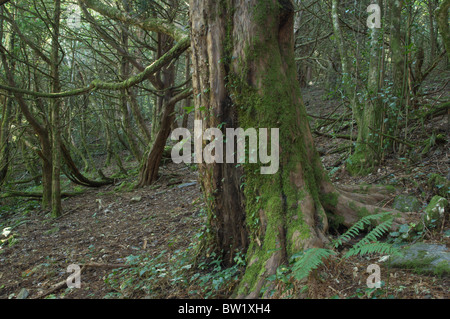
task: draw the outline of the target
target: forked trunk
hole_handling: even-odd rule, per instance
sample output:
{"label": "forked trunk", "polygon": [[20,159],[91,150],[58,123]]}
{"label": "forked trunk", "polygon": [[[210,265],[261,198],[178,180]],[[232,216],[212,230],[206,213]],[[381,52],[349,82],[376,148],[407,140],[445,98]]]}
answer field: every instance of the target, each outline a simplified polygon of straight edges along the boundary
{"label": "forked trunk", "polygon": [[268,275],[274,274],[276,270],[290,255],[306,248],[322,246],[328,226],[327,218],[319,196],[319,186],[326,178],[317,152],[316,152],[299,89],[294,58],[293,31],[294,8],[290,1],[209,1],[191,0],[192,40],[192,56],[194,68],[193,83],[197,120],[203,120],[204,129],[221,127],[225,135],[225,128],[269,128],[279,128],[280,139],[278,145],[280,157],[279,169],[275,174],[261,175],[260,164],[247,164],[243,167],[235,164],[200,164],[199,169],[205,194],[209,207],[209,224],[218,252],[223,250],[226,263],[231,263],[235,251],[247,249],[248,267],[238,292],[239,296],[258,297]]}
{"label": "forked trunk", "polygon": [[[294,8],[291,1],[281,0],[190,0],[192,62],[194,67],[193,84],[197,120],[202,120],[203,128],[219,128],[225,136],[227,129],[279,129],[279,142],[271,145],[266,155],[279,153],[279,168],[272,174],[261,174],[261,168],[267,164],[205,163],[199,164],[200,177],[209,211],[209,233],[217,251],[223,252],[224,262],[230,265],[237,250],[246,252],[247,268],[236,293],[238,297],[260,297],[262,290],[270,284],[266,279],[294,254],[308,248],[323,246],[327,239],[328,219],[325,209],[333,216],[339,216],[343,224],[350,225],[358,219],[358,214],[375,212],[378,208],[363,204],[353,199],[377,199],[337,190],[329,181],[314,145],[298,84],[294,56],[293,25]],[[196,156],[202,151],[197,147]],[[271,134],[271,142],[277,142]]]}

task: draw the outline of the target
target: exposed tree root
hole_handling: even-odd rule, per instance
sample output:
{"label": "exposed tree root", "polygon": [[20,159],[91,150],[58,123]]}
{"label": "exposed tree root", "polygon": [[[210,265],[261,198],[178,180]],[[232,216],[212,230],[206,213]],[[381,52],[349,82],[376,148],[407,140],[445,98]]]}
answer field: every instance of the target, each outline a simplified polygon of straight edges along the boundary
{"label": "exposed tree root", "polygon": [[406,214],[396,210],[387,208],[381,206],[380,203],[388,199],[391,192],[389,188],[381,186],[342,186],[338,188],[335,187],[329,183],[325,183],[321,191],[333,200],[324,203],[324,208],[335,215],[343,218],[342,224],[347,227],[350,227],[364,216],[384,212],[390,212],[394,215],[393,229],[396,229],[400,224],[404,223],[404,217]]}
{"label": "exposed tree root", "polygon": [[272,236],[276,236],[276,249],[272,252],[268,253],[264,251],[264,244],[258,244],[259,247],[251,247],[248,252],[248,266],[240,288],[236,297],[253,299],[261,297],[261,291],[266,291],[262,294],[262,298],[270,298],[270,294],[277,286],[277,281],[270,282],[266,279],[276,274],[279,267],[287,263],[292,252],[305,250],[311,248],[324,248],[329,241],[326,235],[328,228],[328,219],[319,213],[324,210],[339,218],[344,226],[351,227],[364,216],[384,212],[392,212],[394,217],[393,229],[406,222],[404,217],[408,214],[382,207],[379,203],[389,198],[393,190],[382,186],[344,186],[337,188],[328,182],[324,182],[321,188],[321,198],[320,203],[314,202],[311,196],[307,196],[299,205],[302,212],[304,221],[309,227],[310,233],[308,237],[304,239],[292,229],[289,220],[284,221],[283,225],[278,226],[277,231],[272,232]]}
{"label": "exposed tree root", "polygon": [[94,181],[87,178],[79,171],[71,157],[70,153],[65,145],[62,142],[61,147],[61,152],[64,160],[69,170],[65,172],[66,176],[73,182],[79,185],[90,187],[99,187],[113,184],[114,180],[108,178],[102,181]]}

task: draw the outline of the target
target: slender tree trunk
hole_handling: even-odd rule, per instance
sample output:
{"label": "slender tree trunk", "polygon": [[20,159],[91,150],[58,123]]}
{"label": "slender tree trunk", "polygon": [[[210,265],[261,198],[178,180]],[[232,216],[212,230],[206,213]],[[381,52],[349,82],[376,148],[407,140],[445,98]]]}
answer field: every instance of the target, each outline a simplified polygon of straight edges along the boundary
{"label": "slender tree trunk", "polygon": [[359,150],[357,147],[355,154],[352,155],[347,162],[346,169],[353,175],[366,173],[365,169],[367,165],[365,153],[364,149],[367,145],[368,136],[369,132],[368,127],[369,113],[365,113],[363,108],[358,101],[356,93],[356,83],[353,69],[349,60],[349,56],[347,51],[343,33],[341,29],[339,15],[340,0],[332,0],[332,6],[331,13],[333,26],[333,30],[340,57],[342,72],[342,80],[343,90],[346,96],[350,100],[350,105],[358,127],[358,142]]}
{"label": "slender tree trunk", "polygon": [[[176,68],[174,62],[169,65],[163,67],[157,76],[160,84],[159,88],[161,95],[156,98],[156,102],[153,109],[151,134],[152,138],[148,154],[144,161],[140,171],[140,180],[137,186],[146,186],[154,183],[157,179],[161,160],[166,143],[171,131],[172,125],[175,119],[174,112],[176,103],[178,99],[173,89],[175,82],[175,76]],[[156,60],[170,50],[173,46],[174,40],[170,37],[164,34],[158,33],[158,48],[156,54]],[[170,0],[172,9],[175,2]]]}
{"label": "slender tree trunk", "polygon": [[142,166],[140,173],[140,180],[138,184],[139,187],[151,185],[157,180],[160,165],[166,143],[171,131],[171,124],[175,119],[175,112],[174,112],[176,103],[190,96],[191,94],[190,90],[186,90],[171,98],[164,106],[164,112],[162,115],[162,120],[160,128],[153,143],[149,154]]}
{"label": "slender tree trunk", "polygon": [[[62,215],[61,194],[60,178],[61,172],[61,132],[60,109],[62,104],[60,99],[51,100],[51,121],[52,143],[52,187],[51,202],[52,216],[56,218]],[[59,79],[59,44],[60,24],[61,4],[61,0],[55,0],[52,41],[51,65],[52,85],[52,92],[55,93],[60,92],[61,85]]]}
{"label": "slender tree trunk", "polygon": [[430,60],[431,64],[435,59],[437,50],[437,39],[436,35],[434,22],[435,16],[435,1],[433,0],[428,0],[429,21],[430,44]]}
{"label": "slender tree trunk", "polygon": [[52,178],[53,170],[52,159],[51,142],[47,135],[39,135],[40,142],[42,151],[40,153],[42,161],[42,177],[43,195],[41,204],[43,208],[51,209],[52,193]]}
{"label": "slender tree trunk", "polygon": [[90,113],[89,110],[89,96],[85,96],[83,99],[83,107],[82,112],[80,118],[80,141],[82,148],[82,152],[84,151],[83,159],[84,165],[84,171],[87,172],[95,171],[96,167],[87,141],[88,137],[88,123],[87,121]]}
{"label": "slender tree trunk", "polygon": [[7,176],[10,158],[10,135],[11,118],[12,108],[12,99],[5,96],[0,96],[0,104],[2,107],[2,118],[0,124],[0,186],[3,184]]}
{"label": "slender tree trunk", "polygon": [[140,109],[138,101],[136,95],[136,90],[132,88],[127,90],[128,95],[130,100],[130,104],[134,117],[139,128],[144,138],[145,145],[149,144],[151,140],[151,133],[145,122],[145,120]]}
{"label": "slender tree trunk", "polygon": [[[132,126],[131,109],[129,101],[129,96],[126,90],[122,90],[120,99],[120,103],[122,115],[122,123],[124,131],[126,137],[131,151],[137,161],[141,161],[143,156],[143,155],[135,138],[135,134]],[[123,81],[130,77],[130,66],[128,61],[124,56],[121,59],[120,73]],[[122,36],[123,44],[125,47],[128,42],[128,35],[124,31]]]}
{"label": "slender tree trunk", "polygon": [[[182,114],[182,118],[181,125],[182,128],[186,128],[188,127],[189,113],[187,109],[188,108],[192,106],[192,102],[191,98],[186,98],[183,105],[183,108],[180,113]],[[191,77],[190,71],[191,69],[191,65],[190,54],[186,54],[185,63],[185,78],[187,82],[190,77]],[[192,85],[190,81],[187,85],[186,83],[186,88],[188,88]]]}
{"label": "slender tree trunk", "polygon": [[166,106],[162,115],[162,120],[159,131],[158,131],[154,140],[149,154],[141,170],[140,175],[139,187],[150,185],[157,180],[160,165],[166,143],[171,131],[171,123],[175,120],[174,113],[174,108],[175,104],[171,104]]}
{"label": "slender tree trunk", "polygon": [[[347,168],[351,174],[365,174],[372,170],[377,162],[378,163],[381,157],[381,134],[375,130],[381,129],[383,113],[382,105],[378,97],[381,71],[381,52],[382,40],[381,29],[375,28],[370,29],[370,57],[366,97],[363,109],[358,109],[356,113],[358,128],[358,134],[355,152],[349,159],[347,163]],[[379,4],[378,1],[372,1],[372,3]]]}
{"label": "slender tree trunk", "polygon": [[405,45],[404,43],[405,39],[404,34],[402,30],[402,13],[404,2],[403,0],[396,0],[390,2],[391,17],[391,27],[390,31],[391,35],[390,42],[392,61],[393,78],[394,86],[394,94],[400,98],[400,104],[404,104],[403,103],[405,93]]}

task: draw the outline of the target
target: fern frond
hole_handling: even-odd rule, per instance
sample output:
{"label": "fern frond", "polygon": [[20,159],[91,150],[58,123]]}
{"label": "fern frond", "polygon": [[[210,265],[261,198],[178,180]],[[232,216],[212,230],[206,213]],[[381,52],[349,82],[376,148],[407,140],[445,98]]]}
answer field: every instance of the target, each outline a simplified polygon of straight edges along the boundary
{"label": "fern frond", "polygon": [[361,246],[367,244],[371,242],[377,242],[378,238],[382,237],[385,233],[389,232],[390,229],[392,225],[393,220],[392,218],[378,225],[372,230],[361,240],[359,242],[356,246]]}
{"label": "fern frond", "polygon": [[345,242],[347,242],[352,238],[356,237],[360,232],[361,231],[365,229],[365,227],[372,224],[372,221],[380,219],[386,216],[392,214],[389,212],[385,212],[383,213],[375,214],[366,216],[362,218],[351,227],[343,234],[337,239],[335,240],[333,244],[335,248],[337,248],[343,244]]}
{"label": "fern frond", "polygon": [[316,269],[323,264],[323,261],[332,255],[336,255],[334,251],[328,249],[318,248],[313,248],[305,251],[303,255],[294,264],[292,269],[294,275],[297,280],[301,280],[305,278],[309,275],[311,271]]}
{"label": "fern frond", "polygon": [[354,246],[348,251],[344,257],[347,258],[358,255],[379,254],[388,254],[390,255],[398,253],[398,249],[394,248],[391,244],[375,242],[376,243],[369,243],[362,245],[358,247]]}
{"label": "fern frond", "polygon": [[373,229],[362,239],[350,249],[344,257],[346,258],[357,255],[363,256],[369,254],[394,254],[398,252],[398,249],[394,248],[392,244],[381,243],[377,240],[390,230],[393,222],[393,218],[390,218],[383,222],[378,225]]}

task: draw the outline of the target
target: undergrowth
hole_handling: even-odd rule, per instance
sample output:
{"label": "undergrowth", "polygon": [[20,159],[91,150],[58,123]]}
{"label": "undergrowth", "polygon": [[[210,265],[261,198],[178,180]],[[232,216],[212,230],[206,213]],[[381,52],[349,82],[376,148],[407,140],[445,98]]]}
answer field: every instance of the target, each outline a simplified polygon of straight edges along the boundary
{"label": "undergrowth", "polygon": [[244,255],[237,252],[232,268],[223,268],[221,259],[214,252],[203,257],[196,257],[196,244],[191,244],[187,249],[177,250],[173,252],[163,251],[157,256],[146,255],[132,256],[127,257],[127,264],[132,267],[120,270],[115,270],[104,280],[114,292],[108,293],[104,298],[120,298],[124,299],[142,297],[155,299],[164,298],[195,298],[212,299],[225,298],[230,295],[238,282],[245,266]]}
{"label": "undergrowth", "polygon": [[[341,262],[354,256],[364,256],[378,254],[396,255],[400,254],[399,249],[392,243],[388,243],[380,242],[380,238],[389,232],[393,221],[393,215],[389,212],[365,216],[362,218],[344,233],[331,243],[330,248],[314,248],[303,251],[293,255],[290,259],[290,264],[279,268],[276,275],[271,276],[268,280],[277,281],[284,283],[285,291],[291,291],[293,287],[293,279],[299,282],[307,278],[316,270],[323,265],[332,257],[336,257]],[[344,245],[362,234],[368,227],[372,227],[363,238],[359,240],[356,244],[351,245],[347,252],[338,258],[338,249]],[[276,293],[273,290],[271,294]]]}

